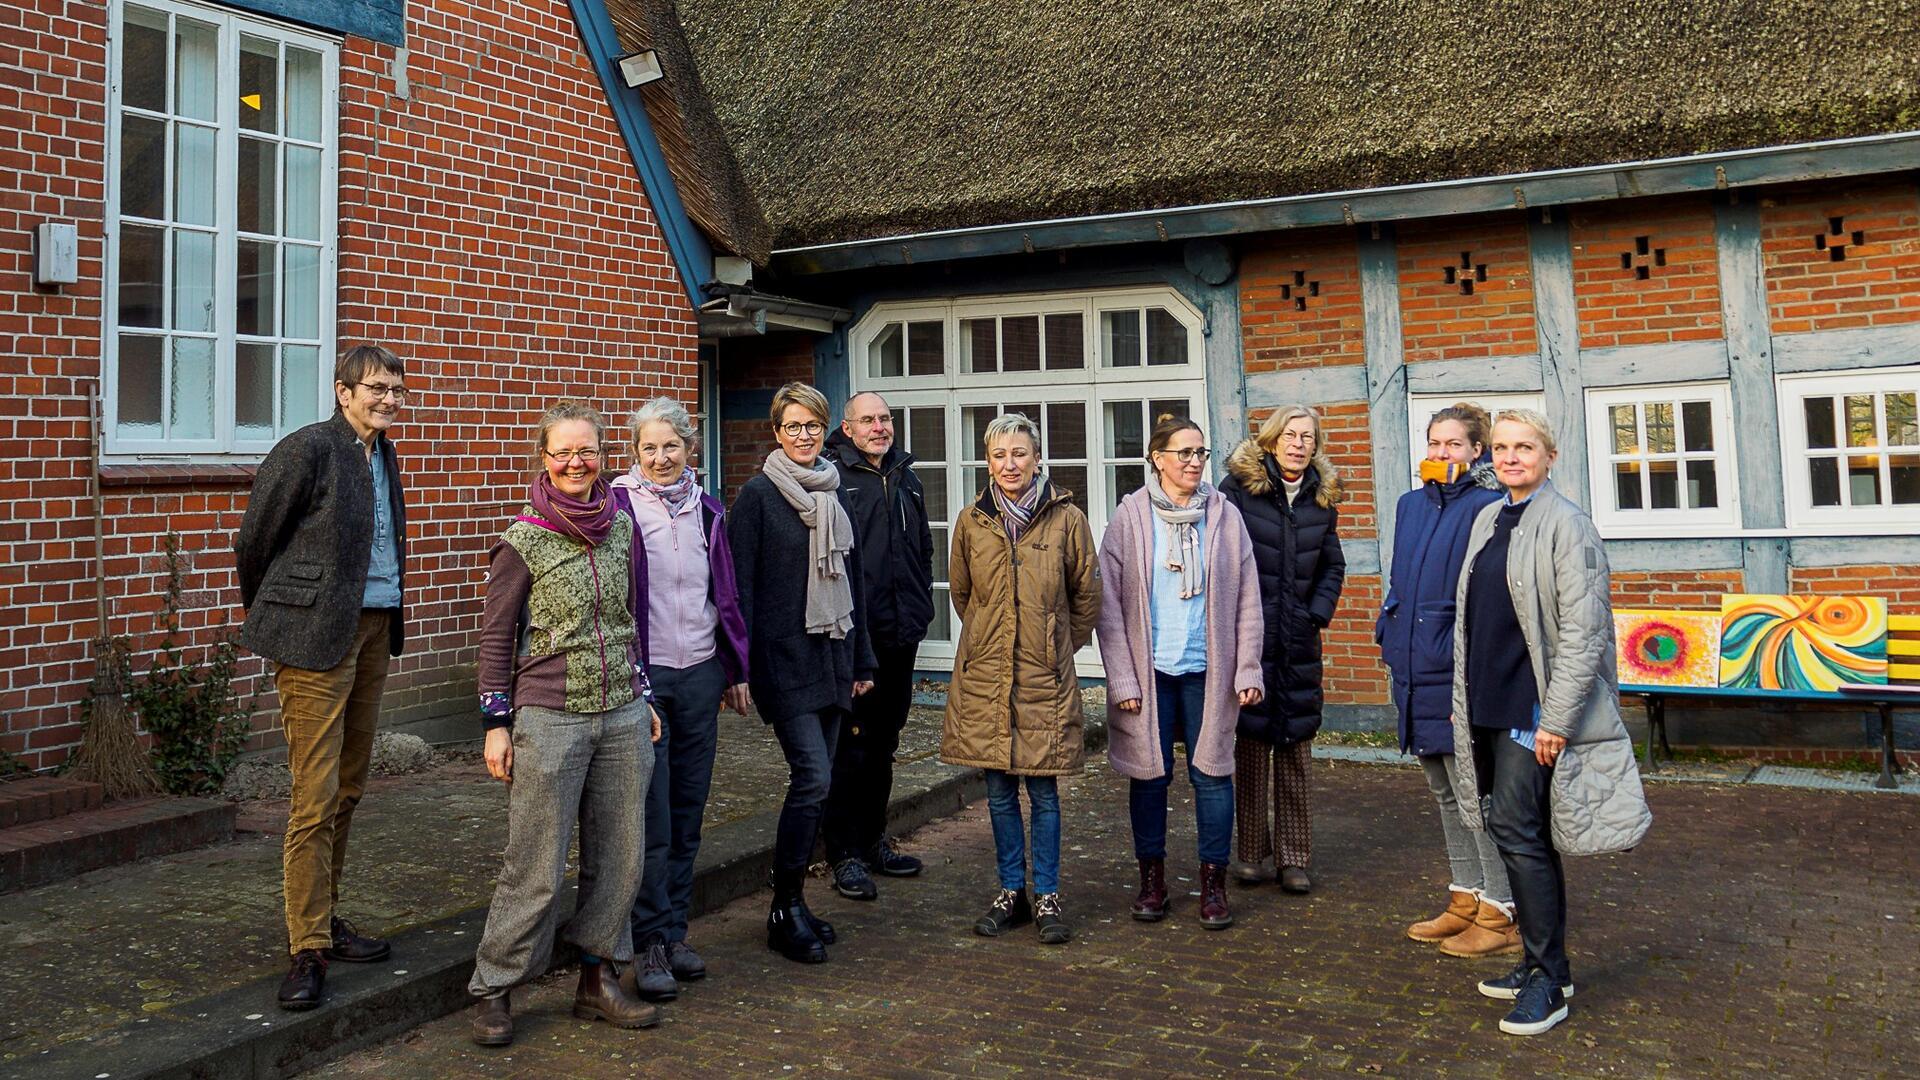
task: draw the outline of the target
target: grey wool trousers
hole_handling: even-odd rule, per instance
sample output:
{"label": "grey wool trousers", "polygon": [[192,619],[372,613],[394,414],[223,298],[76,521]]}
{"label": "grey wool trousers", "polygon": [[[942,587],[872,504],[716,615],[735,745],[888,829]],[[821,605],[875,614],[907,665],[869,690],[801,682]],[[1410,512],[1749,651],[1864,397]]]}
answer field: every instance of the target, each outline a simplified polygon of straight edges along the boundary
{"label": "grey wool trousers", "polygon": [[628,915],[639,888],[644,862],[644,813],[654,754],[648,706],[640,700],[603,713],[574,713],[534,706],[518,708],[512,736],[513,754],[507,846],[469,988],[477,997],[493,998],[544,973],[550,961],[572,830],[579,821],[581,860],[577,908],[559,934],[584,952],[622,963],[633,958]]}

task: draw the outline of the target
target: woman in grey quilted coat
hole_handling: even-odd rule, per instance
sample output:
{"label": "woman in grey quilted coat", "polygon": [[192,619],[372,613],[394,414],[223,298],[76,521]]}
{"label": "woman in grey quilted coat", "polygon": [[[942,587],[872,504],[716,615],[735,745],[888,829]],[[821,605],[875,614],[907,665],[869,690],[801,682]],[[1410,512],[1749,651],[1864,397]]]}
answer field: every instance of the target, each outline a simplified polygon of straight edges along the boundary
{"label": "woman in grey quilted coat", "polygon": [[1557,453],[1549,421],[1529,409],[1501,412],[1490,435],[1494,469],[1507,494],[1476,516],[1457,589],[1453,713],[1456,746],[1473,748],[1458,759],[1461,789],[1481,796],[1459,803],[1468,827],[1489,831],[1508,871],[1525,957],[1512,973],[1479,983],[1482,995],[1515,1002],[1500,1029],[1514,1035],[1542,1034],[1566,1017],[1573,988],[1565,950],[1566,908],[1562,855],[1621,851],[1637,844],[1651,825],[1630,741],[1620,717],[1608,566],[1604,546],[1590,517],[1554,489],[1547,476]]}

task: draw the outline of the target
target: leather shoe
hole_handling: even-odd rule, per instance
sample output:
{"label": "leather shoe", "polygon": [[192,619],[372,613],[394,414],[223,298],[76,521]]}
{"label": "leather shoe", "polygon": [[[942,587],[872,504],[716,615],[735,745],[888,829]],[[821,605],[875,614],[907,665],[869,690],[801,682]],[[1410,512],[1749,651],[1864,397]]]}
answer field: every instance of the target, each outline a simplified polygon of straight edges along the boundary
{"label": "leather shoe", "polygon": [[513,1039],[513,1021],[511,1016],[509,995],[504,993],[496,997],[483,999],[475,1008],[471,1019],[472,1041],[481,1046],[509,1046]]}
{"label": "leather shoe", "polygon": [[327,961],[320,950],[307,949],[299,951],[292,958],[290,970],[280,986],[277,997],[279,1008],[295,1011],[311,1009],[321,1004],[324,998],[324,987]]}
{"label": "leather shoe", "polygon": [[604,961],[597,963],[582,963],[579,983],[573,1008],[573,1016],[587,1020],[603,1020],[617,1028],[632,1029],[652,1026],[659,1020],[657,1007],[641,1001],[627,993],[611,969],[611,964]]}
{"label": "leather shoe", "polygon": [[692,981],[704,978],[707,972],[705,961],[694,949],[683,940],[669,942],[667,949],[669,966],[675,978],[682,981]]}
{"label": "leather shoe", "polygon": [[783,904],[778,903],[770,910],[767,921],[768,947],[790,960],[801,963],[822,963],[828,959],[825,944],[810,923],[806,909],[799,902],[789,901]]}
{"label": "leather shoe", "polygon": [[1282,891],[1293,894],[1308,894],[1311,889],[1311,879],[1305,868],[1293,866],[1282,867],[1279,876],[1279,881]]}
{"label": "leather shoe", "polygon": [[391,948],[386,940],[359,935],[351,923],[335,915],[331,920],[330,927],[332,944],[325,952],[328,960],[354,963],[375,962],[387,959],[391,954]]}

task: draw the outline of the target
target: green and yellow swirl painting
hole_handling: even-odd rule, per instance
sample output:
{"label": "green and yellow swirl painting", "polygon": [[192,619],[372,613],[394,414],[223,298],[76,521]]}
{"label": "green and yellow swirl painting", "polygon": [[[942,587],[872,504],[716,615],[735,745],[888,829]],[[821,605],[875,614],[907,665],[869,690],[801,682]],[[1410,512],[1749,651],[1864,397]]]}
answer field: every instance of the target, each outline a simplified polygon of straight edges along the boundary
{"label": "green and yellow swirl painting", "polygon": [[1723,597],[1720,654],[1720,686],[1747,689],[1836,691],[1845,683],[1886,684],[1888,677],[1887,643],[1888,610],[1885,598],[1729,594]]}

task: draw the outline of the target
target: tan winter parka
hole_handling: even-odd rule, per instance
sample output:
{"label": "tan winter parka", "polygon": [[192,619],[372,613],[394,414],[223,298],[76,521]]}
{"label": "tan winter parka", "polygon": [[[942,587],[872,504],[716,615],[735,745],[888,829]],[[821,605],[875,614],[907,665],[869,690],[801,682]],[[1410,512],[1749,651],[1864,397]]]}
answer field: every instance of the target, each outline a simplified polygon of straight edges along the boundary
{"label": "tan winter parka", "polygon": [[949,764],[1003,770],[1017,775],[1050,776],[1078,774],[1084,762],[1083,719],[1073,654],[1091,640],[1102,598],[1097,555],[1088,521],[1061,488],[1044,492],[1039,509],[1016,547],[1010,544],[989,491],[961,513],[954,527],[949,574],[952,601],[962,623],[945,718],[941,759]]}

